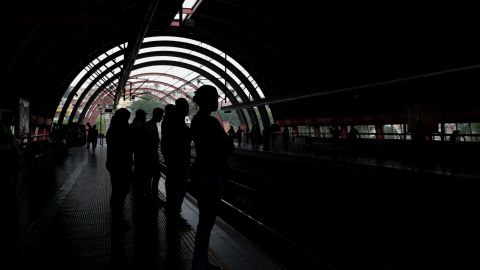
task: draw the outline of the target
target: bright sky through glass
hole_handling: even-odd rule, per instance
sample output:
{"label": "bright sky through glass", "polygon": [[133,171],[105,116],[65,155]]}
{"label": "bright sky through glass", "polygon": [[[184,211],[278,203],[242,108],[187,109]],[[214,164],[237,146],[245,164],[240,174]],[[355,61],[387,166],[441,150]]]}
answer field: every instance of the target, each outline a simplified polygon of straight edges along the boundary
{"label": "bright sky through glass", "polygon": [[[154,95],[159,96],[167,94],[171,92],[176,95],[191,96],[197,87],[204,84],[214,84],[199,74],[190,70],[181,67],[173,66],[164,65],[160,66],[151,66],[133,70],[127,83],[126,87],[147,89],[155,89]],[[236,75],[219,62],[208,56],[195,51],[176,47],[158,46],[154,47],[144,48],[139,51],[139,55],[149,52],[179,52],[197,57],[213,65],[223,72],[219,74],[197,62],[182,58],[169,56],[154,56],[146,58],[139,58],[135,61],[135,65],[148,62],[160,60],[167,60],[185,63],[199,68],[215,77],[223,83],[226,83],[223,77],[224,71],[231,77],[246,96],[252,100],[250,92]],[[101,65],[94,66],[109,56],[119,51],[121,47],[125,48],[127,44],[122,44],[122,46],[117,46],[96,58],[80,72],[70,85],[57,109],[57,117],[71,91],[92,67],[97,69],[79,88],[75,96],[69,105],[67,112],[67,118],[78,99],[87,88],[91,82],[96,80],[97,76],[113,65],[123,60],[123,54],[116,58]],[[143,42],[160,41],[174,41],[191,44],[201,47],[214,53],[226,60],[238,69],[249,81],[260,97],[264,98],[263,93],[251,75],[235,60],[221,51],[208,44],[191,39],[171,36],[157,36],[153,37],[146,37]],[[102,78],[91,87],[79,107],[79,112],[82,111],[88,100],[99,87],[106,87],[115,90],[115,83],[118,82],[118,78],[108,85],[103,83],[122,70],[118,67],[107,73],[103,73]],[[239,103],[246,101],[241,99],[240,96],[231,85],[227,83],[227,87]],[[224,93],[219,93],[220,99],[222,106],[227,106],[232,104],[226,97]],[[267,108],[270,120],[273,120],[270,110]],[[197,1],[186,1],[189,5]],[[181,91],[175,91],[176,88],[181,88]],[[106,95],[102,94],[97,99]],[[163,94],[159,93],[162,91],[166,92]],[[77,112],[76,118],[80,115]]]}

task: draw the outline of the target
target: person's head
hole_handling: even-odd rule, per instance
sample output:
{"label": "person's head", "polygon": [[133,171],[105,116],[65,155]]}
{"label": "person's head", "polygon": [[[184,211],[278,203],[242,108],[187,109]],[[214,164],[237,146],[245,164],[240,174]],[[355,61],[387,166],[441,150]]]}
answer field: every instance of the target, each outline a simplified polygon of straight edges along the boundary
{"label": "person's head", "polygon": [[160,122],[162,119],[164,114],[164,110],[162,108],[158,107],[157,107],[153,109],[152,114],[152,119],[156,122]]}
{"label": "person's head", "polygon": [[136,121],[142,123],[146,121],[146,112],[142,109],[137,109],[135,113],[135,117]]}
{"label": "person's head", "polygon": [[176,112],[176,106],[172,104],[167,104],[165,107],[165,116],[168,117],[172,117]]}
{"label": "person's head", "polygon": [[128,124],[128,121],[130,117],[130,112],[125,108],[121,108],[117,110],[116,111],[111,120],[111,124],[116,125],[124,123]]}
{"label": "person's head", "polygon": [[203,85],[197,89],[193,98],[193,101],[199,106],[200,110],[200,111],[204,111],[211,112],[216,111],[218,107],[218,94],[216,88],[210,85]]}
{"label": "person's head", "polygon": [[129,109],[124,108],[120,108],[115,112],[114,116],[116,116],[122,121],[128,121],[130,117],[130,111],[127,110]]}
{"label": "person's head", "polygon": [[96,129],[96,124],[94,124],[93,127],[93,129]]}
{"label": "person's head", "polygon": [[189,105],[186,99],[184,98],[178,98],[175,102],[176,112],[177,110],[178,115],[182,116],[184,117],[188,115],[189,111]]}
{"label": "person's head", "polygon": [[91,127],[91,125],[88,121],[86,125],[87,127]]}

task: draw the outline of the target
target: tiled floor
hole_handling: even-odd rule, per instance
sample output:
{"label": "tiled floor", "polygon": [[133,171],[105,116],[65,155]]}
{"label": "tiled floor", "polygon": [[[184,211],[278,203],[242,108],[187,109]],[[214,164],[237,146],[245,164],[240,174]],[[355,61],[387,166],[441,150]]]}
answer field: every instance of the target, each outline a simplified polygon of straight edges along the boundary
{"label": "tiled floor", "polygon": [[[16,244],[3,269],[120,269],[190,269],[195,229],[198,219],[198,211],[194,198],[188,197],[183,206],[183,214],[194,229],[186,232],[172,232],[166,229],[166,220],[162,210],[150,205],[137,206],[129,195],[126,206],[126,215],[130,223],[130,229],[123,233],[116,233],[112,230],[108,200],[110,193],[109,175],[105,168],[105,148],[98,147],[94,153],[81,147],[70,149],[70,156],[61,164],[55,165],[53,179],[48,178],[42,179],[47,186],[56,190],[43,205],[36,215],[26,213],[35,208],[36,192],[45,192],[41,189],[32,190],[30,186],[35,177],[29,177],[30,181],[26,181],[22,188],[28,188],[29,192],[19,190],[19,203],[17,203],[17,218],[24,216],[22,223],[26,224]],[[210,259],[215,264],[220,265],[225,269],[235,270],[250,269],[283,269],[240,234],[219,218],[212,234]],[[163,179],[159,188],[164,193]]]}

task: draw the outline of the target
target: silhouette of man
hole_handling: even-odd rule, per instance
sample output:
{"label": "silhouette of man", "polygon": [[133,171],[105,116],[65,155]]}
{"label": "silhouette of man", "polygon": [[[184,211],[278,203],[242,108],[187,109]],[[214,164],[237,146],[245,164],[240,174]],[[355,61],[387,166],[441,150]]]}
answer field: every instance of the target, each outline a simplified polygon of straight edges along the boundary
{"label": "silhouette of man", "polygon": [[348,139],[352,141],[354,141],[360,138],[360,136],[359,132],[355,127],[354,125],[351,125],[350,131],[348,135]]}
{"label": "silhouette of man", "polygon": [[[95,124],[89,129],[88,136],[89,146],[91,143],[92,147],[92,150],[95,150],[96,148],[98,136],[98,131]],[[89,148],[88,145],[87,148]]]}
{"label": "silhouette of man", "polygon": [[242,143],[243,130],[242,130],[241,126],[239,126],[236,132],[237,141],[238,143],[238,147],[240,147]]}
{"label": "silhouette of man", "polygon": [[135,117],[130,125],[132,134],[133,160],[134,168],[133,172],[134,176],[134,189],[136,198],[143,202],[150,197],[150,169],[150,154],[151,150],[149,147],[148,138],[149,136],[145,128],[146,114],[144,110],[138,109],[135,113]]}
{"label": "silhouette of man", "polygon": [[208,264],[208,250],[211,231],[213,228],[218,212],[223,191],[223,177],[228,154],[234,151],[234,146],[218,120],[209,115],[218,109],[218,95],[215,87],[208,85],[204,85],[196,90],[193,100],[198,106],[199,110],[192,120],[191,127],[192,137],[195,144],[196,158],[194,165],[194,176],[199,185],[198,204],[200,214],[196,232],[194,252],[192,264],[192,269],[212,269],[212,265]]}
{"label": "silhouette of man", "polygon": [[86,149],[89,149],[90,145],[90,133],[92,129],[91,124],[88,122],[87,121],[86,128]]}
{"label": "silhouette of man", "polygon": [[289,147],[290,140],[289,135],[289,131],[288,127],[284,127],[282,133],[282,143],[284,151],[288,151]]}
{"label": "silhouette of man", "polygon": [[185,118],[189,112],[189,105],[185,98],[180,98],[175,101],[175,105],[169,114],[167,119],[162,126],[162,154],[165,150],[165,159],[168,170],[168,174],[166,180],[167,204],[167,213],[169,224],[177,227],[190,228],[187,222],[181,215],[181,207],[187,191],[187,184],[191,155],[191,137],[190,130],[185,123]]}
{"label": "silhouette of man", "polygon": [[162,205],[162,206],[166,203],[161,199],[159,198],[158,191],[158,187],[161,176],[160,168],[159,155],[159,142],[160,142],[157,124],[162,120],[164,112],[165,111],[161,108],[158,107],[153,109],[151,119],[145,123],[145,127],[147,138],[148,149],[147,164],[147,173],[146,177],[148,182],[149,180],[150,193],[152,200]]}
{"label": "silhouette of man", "polygon": [[0,207],[5,207],[10,213],[1,212],[7,215],[7,221],[8,219],[8,214],[13,212],[13,205],[15,194],[15,173],[17,165],[17,147],[15,135],[12,132],[11,128],[14,124],[13,119],[13,114],[9,111],[4,111],[1,116],[0,121],[0,173],[1,183],[3,188],[0,194]]}
{"label": "silhouette of man", "polygon": [[107,157],[106,166],[110,174],[112,190],[110,199],[110,203],[112,215],[112,223],[121,225],[121,228],[125,229],[127,224],[123,216],[123,208],[126,197],[129,191],[129,187],[132,176],[132,158],[131,133],[128,121],[130,113],[126,108],[121,108],[116,111],[111,120],[111,124],[106,133],[107,151]]}

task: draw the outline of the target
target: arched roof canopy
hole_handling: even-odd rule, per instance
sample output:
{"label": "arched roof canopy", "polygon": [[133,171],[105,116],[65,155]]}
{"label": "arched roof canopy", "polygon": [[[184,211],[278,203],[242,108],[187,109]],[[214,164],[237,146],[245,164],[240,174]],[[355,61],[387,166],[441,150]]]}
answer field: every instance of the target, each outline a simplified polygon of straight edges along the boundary
{"label": "arched roof canopy", "polygon": [[[166,40],[158,40],[148,41],[143,44],[140,53],[137,58],[137,62],[148,61],[148,58],[155,57],[175,57],[182,61],[186,59],[200,66],[204,70],[208,69],[214,72],[214,76],[222,77],[230,87],[223,87],[222,91],[226,94],[233,104],[236,95],[238,95],[240,102],[245,102],[262,98],[263,94],[251,76],[236,62],[228,59],[228,55],[221,56],[218,50],[210,49],[206,49],[205,46],[210,46],[197,41],[185,39],[168,40],[168,37],[159,37]],[[71,89],[62,107],[58,122],[62,122],[68,108],[70,107],[75,96],[79,96],[73,106],[72,112],[69,118],[69,122],[73,121],[77,112],[82,104],[82,101],[101,81],[105,91],[111,91],[114,81],[110,78],[117,77],[118,69],[121,65],[123,60],[121,50],[118,50],[89,65],[89,68]],[[268,126],[273,120],[270,113],[263,106],[258,108],[259,115],[262,120],[261,126]],[[255,109],[246,109],[250,119],[256,120]],[[86,83],[89,78],[90,82],[87,87],[82,89],[82,85]],[[85,107],[89,107],[92,103],[87,102]],[[190,42],[180,42],[177,40],[187,40]],[[228,95],[227,92],[233,91],[234,94]],[[137,74],[130,78],[138,78]],[[165,51],[165,47],[172,50]],[[224,71],[219,68],[224,66]],[[237,110],[238,113],[244,110]],[[142,50],[147,51],[142,54]],[[186,52],[186,50],[190,51],[190,54]],[[193,44],[196,42],[201,45]],[[81,108],[80,111],[86,111]],[[107,86],[104,82],[108,82]]]}
{"label": "arched roof canopy", "polygon": [[[185,68],[196,72],[200,74],[206,78],[210,81],[219,89],[226,94],[227,97],[231,100],[233,104],[238,104],[235,98],[232,94],[218,78],[198,67],[185,63],[176,61],[164,60],[162,61],[155,61],[142,63],[134,66],[132,70],[140,69],[145,67],[154,66],[160,66],[164,65],[171,66],[177,66]],[[102,92],[102,87],[100,87],[92,94],[86,103],[85,107],[88,108],[92,105],[95,100]],[[256,115],[252,110],[247,110],[249,114],[250,119],[254,119],[255,122],[258,122]],[[117,77],[111,77],[101,86],[103,86],[112,82]],[[238,110],[237,113],[239,113],[239,117],[245,121],[245,118],[242,110]],[[80,121],[84,120],[86,110],[83,110],[80,116]]]}

